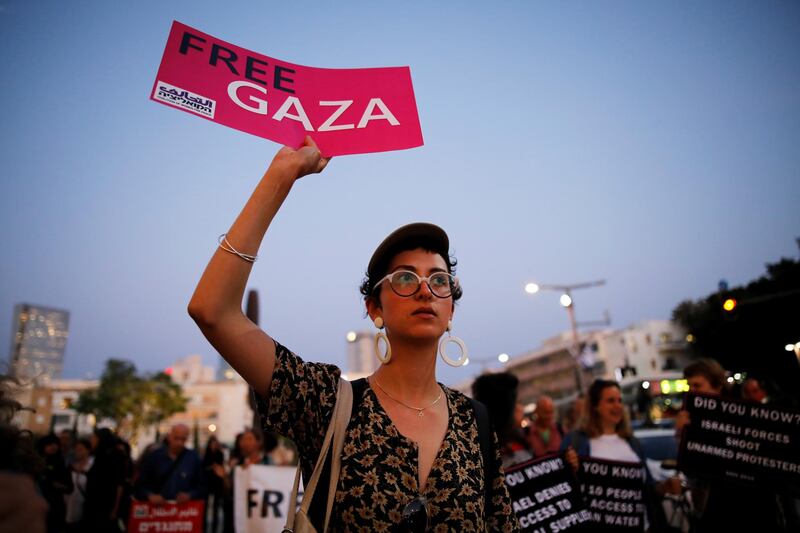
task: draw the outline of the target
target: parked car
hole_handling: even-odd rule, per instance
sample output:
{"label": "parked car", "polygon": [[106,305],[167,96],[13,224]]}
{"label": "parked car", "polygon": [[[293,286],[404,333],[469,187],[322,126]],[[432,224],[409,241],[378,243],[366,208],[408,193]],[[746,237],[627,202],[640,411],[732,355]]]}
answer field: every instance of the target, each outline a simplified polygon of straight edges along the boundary
{"label": "parked car", "polygon": [[[671,428],[656,427],[654,428],[642,428],[634,430],[634,435],[642,446],[646,460],[646,465],[655,482],[663,482],[674,476],[680,477],[684,488],[687,484],[684,476],[677,471],[678,442],[675,436],[675,431]],[[689,492],[685,490],[681,495],[667,495],[661,500],[668,526],[676,531],[688,532],[690,528],[690,522],[692,514],[691,500]]]}

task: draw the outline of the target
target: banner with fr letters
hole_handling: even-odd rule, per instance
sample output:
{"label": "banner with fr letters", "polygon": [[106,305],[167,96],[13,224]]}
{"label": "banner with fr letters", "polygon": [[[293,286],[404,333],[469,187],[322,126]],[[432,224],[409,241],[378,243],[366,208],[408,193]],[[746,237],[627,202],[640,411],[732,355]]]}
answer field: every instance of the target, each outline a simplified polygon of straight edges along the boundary
{"label": "banner with fr letters", "polygon": [[423,145],[423,140],[409,67],[393,67],[349,69],[331,69],[302,66],[253,52],[221,40],[174,20],[151,94],[152,100],[183,110],[223,125],[293,147],[299,147],[307,134],[312,137],[325,157],[405,149]]}
{"label": "banner with fr letters", "polygon": [[[236,467],[233,474],[234,486],[234,523],[236,533],[245,533],[280,532],[285,525],[296,471],[296,467],[287,466],[251,465],[246,468]],[[302,482],[298,495],[298,504],[302,497]]]}
{"label": "banner with fr letters", "polygon": [[528,533],[555,533],[564,531],[577,532],[583,529],[582,525],[591,520],[590,513],[585,509],[579,488],[572,473],[561,456],[549,456],[506,468],[505,480],[512,502],[512,506],[520,524],[521,531]]}
{"label": "banner with fr letters", "polygon": [[709,477],[767,487],[786,488],[800,495],[800,411],[756,403],[725,399],[717,396],[687,394],[684,403],[690,417],[690,423],[685,428],[678,457],[679,469],[700,477]]}
{"label": "banner with fr letters", "polygon": [[641,532],[645,530],[646,505],[644,497],[646,474],[643,465],[637,463],[610,461],[587,457],[580,457],[578,476],[585,502],[595,528],[610,532]]}

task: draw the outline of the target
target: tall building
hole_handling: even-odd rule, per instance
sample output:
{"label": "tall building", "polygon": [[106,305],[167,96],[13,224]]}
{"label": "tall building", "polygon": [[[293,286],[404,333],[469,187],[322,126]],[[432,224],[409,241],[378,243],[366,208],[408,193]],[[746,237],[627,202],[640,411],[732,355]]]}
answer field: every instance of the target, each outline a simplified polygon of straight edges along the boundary
{"label": "tall building", "polygon": [[15,306],[9,363],[11,375],[24,381],[45,384],[61,377],[65,347],[68,335],[69,311],[22,303]]}

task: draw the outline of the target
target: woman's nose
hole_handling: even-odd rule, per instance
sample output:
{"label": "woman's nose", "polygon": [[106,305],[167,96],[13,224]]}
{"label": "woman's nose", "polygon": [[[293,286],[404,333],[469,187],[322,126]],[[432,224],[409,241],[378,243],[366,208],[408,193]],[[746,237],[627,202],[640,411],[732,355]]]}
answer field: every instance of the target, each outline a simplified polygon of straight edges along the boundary
{"label": "woman's nose", "polygon": [[428,280],[423,281],[421,280],[419,289],[416,294],[418,297],[422,297],[426,299],[432,298],[433,294],[430,287]]}

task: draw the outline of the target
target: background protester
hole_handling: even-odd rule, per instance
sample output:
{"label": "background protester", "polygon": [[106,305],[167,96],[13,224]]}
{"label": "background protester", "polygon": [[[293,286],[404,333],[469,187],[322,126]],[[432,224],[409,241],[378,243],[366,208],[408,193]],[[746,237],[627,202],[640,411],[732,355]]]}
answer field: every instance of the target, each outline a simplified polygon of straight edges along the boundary
{"label": "background protester", "polygon": [[206,486],[202,463],[196,451],[185,447],[189,436],[189,428],[182,424],[176,424],[171,428],[166,440],[166,444],[155,449],[144,458],[136,481],[135,494],[136,499],[149,501],[151,504],[160,505],[173,500],[178,503],[205,498]]}
{"label": "background protester", "polygon": [[123,479],[123,487],[118,512],[118,519],[122,521],[122,528],[130,512],[130,505],[133,493],[133,480],[135,473],[135,464],[131,455],[131,446],[126,440],[117,435],[115,439],[115,445],[122,465]]}
{"label": "background protester", "polygon": [[472,392],[473,398],[481,402],[487,407],[489,418],[498,438],[503,465],[505,467],[523,462],[534,458],[522,429],[519,405],[517,401],[519,380],[515,375],[508,373],[481,374],[473,383]]}
{"label": "background protester", "polygon": [[[281,466],[296,465],[296,454],[293,446],[287,446],[287,441],[290,445],[292,443],[271,432],[265,432],[265,450],[268,456],[272,465]],[[270,444],[274,442],[274,447]]]}
{"label": "background protester", "polygon": [[555,408],[552,398],[546,395],[541,395],[537,402],[534,420],[532,424],[528,426],[528,442],[535,456],[539,457],[550,454],[557,453],[560,449],[562,436],[555,422]]}
{"label": "background protester", "polygon": [[[226,493],[224,531],[230,533],[234,531],[233,493],[235,470],[237,466],[245,468],[255,464],[270,465],[270,460],[265,451],[264,437],[260,433],[248,427],[244,432],[238,434],[235,441],[237,451],[236,456],[231,458],[229,474],[225,475],[222,469],[216,468],[215,472],[224,480]],[[274,448],[277,443],[274,435],[267,434],[270,447]]]}
{"label": "background protester", "polygon": [[225,491],[225,457],[221,444],[216,436],[212,435],[208,440],[202,463],[203,469],[206,475],[207,485],[206,514],[211,514],[211,533],[216,533],[218,528],[220,513],[223,512],[223,503]]}
{"label": "background protester", "polygon": [[16,380],[5,375],[0,375],[0,533],[16,533],[22,531],[26,533],[45,533],[48,504],[41,495],[36,483],[43,470],[43,461],[34,448],[32,436],[29,431],[21,431],[12,421],[14,415],[24,407],[11,396]]}
{"label": "background protester", "polygon": [[61,453],[63,457],[65,465],[68,469],[73,462],[73,458],[74,436],[72,430],[64,429],[58,433],[60,444]]}
{"label": "background protester", "polygon": [[83,519],[84,525],[83,530],[101,533],[112,532],[117,533],[120,529],[119,521],[126,518],[120,512],[125,486],[125,459],[117,447],[116,436],[107,428],[98,428],[91,437],[92,449],[94,458],[92,465],[87,473],[86,494],[84,505]]}
{"label": "background protester", "polygon": [[[697,472],[687,477],[698,526],[697,530],[701,532],[732,531],[791,531],[797,514],[793,508],[785,508],[783,503],[788,500],[766,487],[756,488],[723,480],[707,479],[702,476],[702,472]],[[702,358],[686,366],[684,370],[684,376],[687,380],[690,392],[721,397],[726,397],[730,395],[727,388],[726,373],[722,366],[714,359]],[[678,415],[676,422],[676,435],[679,439],[691,421],[687,412],[683,410]],[[669,491],[674,491],[673,485]]]}
{"label": "background protester", "polygon": [[580,428],[585,411],[586,400],[584,394],[579,394],[572,401],[565,415],[558,423],[559,429],[562,437],[567,434]]}
{"label": "background protester", "polygon": [[766,392],[759,381],[754,378],[749,378],[744,381],[741,388],[742,400],[760,403],[768,403],[769,399]]}
{"label": "background protester", "polygon": [[37,444],[37,451],[45,462],[39,485],[43,496],[47,502],[49,507],[47,515],[47,533],[58,533],[64,531],[66,511],[65,496],[69,495],[73,490],[72,478],[68,469],[64,464],[60,448],[60,439],[52,433],[40,438]]}
{"label": "background protester", "polygon": [[81,531],[82,524],[87,482],[87,474],[93,463],[93,458],[91,455],[91,442],[87,439],[80,439],[74,443],[73,452],[73,460],[70,466],[70,471],[74,489],[69,495],[66,500],[66,528],[69,533],[77,533]]}
{"label": "background protester", "polygon": [[562,442],[561,448],[565,453],[565,458],[576,472],[579,467],[579,456],[615,461],[638,463],[642,465],[646,474],[645,493],[645,501],[647,509],[647,521],[653,529],[660,529],[665,522],[657,497],[655,484],[646,465],[646,459],[640,443],[633,435],[627,413],[623,404],[620,386],[616,381],[597,379],[591,385],[588,392],[586,417],[581,428],[566,435]]}
{"label": "background protester", "polygon": [[[239,442],[240,452],[239,462],[235,465],[245,468],[255,464],[266,465],[271,464],[269,457],[265,452],[265,440],[261,433],[253,429],[248,428],[243,433]],[[269,441],[268,445],[270,450],[278,444],[273,434],[266,434]]]}

